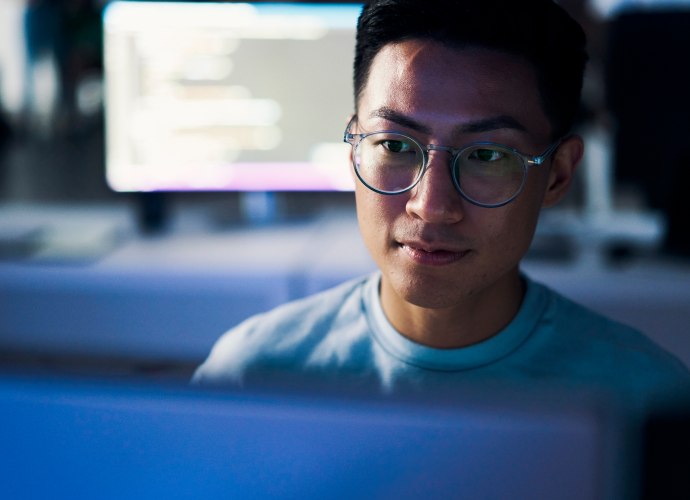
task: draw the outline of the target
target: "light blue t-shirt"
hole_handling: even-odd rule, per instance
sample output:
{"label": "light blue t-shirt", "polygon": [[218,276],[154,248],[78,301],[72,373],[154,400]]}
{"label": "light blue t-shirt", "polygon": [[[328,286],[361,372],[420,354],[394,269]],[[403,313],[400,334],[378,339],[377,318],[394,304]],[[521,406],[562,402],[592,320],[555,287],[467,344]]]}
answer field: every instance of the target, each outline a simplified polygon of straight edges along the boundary
{"label": "light blue t-shirt", "polygon": [[551,383],[595,387],[626,396],[636,405],[646,406],[653,398],[690,394],[690,373],[681,362],[636,330],[598,315],[525,276],[526,293],[518,314],[506,328],[484,342],[459,349],[436,349],[414,343],[396,331],[383,312],[379,295],[380,271],[310,297],[283,305],[269,312],[250,318],[226,333],[217,341],[208,358],[196,371],[191,383],[203,386],[240,386],[266,370],[277,370],[330,380],[347,379],[368,387],[377,387],[385,393],[414,390],[450,390],[457,386],[536,387]]}

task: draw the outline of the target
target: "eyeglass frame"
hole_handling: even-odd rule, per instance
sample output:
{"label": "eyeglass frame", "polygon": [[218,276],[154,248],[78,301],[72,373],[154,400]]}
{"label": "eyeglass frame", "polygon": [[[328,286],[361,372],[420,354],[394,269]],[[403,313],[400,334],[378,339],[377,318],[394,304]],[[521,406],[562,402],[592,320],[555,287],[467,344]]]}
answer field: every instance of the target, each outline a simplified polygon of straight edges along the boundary
{"label": "eyeglass frame", "polygon": [[[354,152],[363,139],[372,135],[384,133],[395,134],[409,139],[420,148],[423,154],[423,162],[421,170],[417,178],[413,184],[404,190],[393,192],[382,191],[371,186],[362,178],[355,162],[355,154],[352,155],[352,161],[355,172],[360,181],[369,189],[382,195],[395,195],[402,194],[411,190],[420,182],[428,166],[429,151],[443,151],[451,154],[451,160],[449,164],[454,185],[463,198],[474,205],[486,208],[497,208],[512,202],[522,191],[526,183],[529,168],[534,165],[541,165],[556,149],[562,141],[561,137],[546,149],[542,155],[536,156],[521,153],[514,149],[498,143],[482,142],[469,144],[459,149],[431,144],[424,146],[415,137],[396,131],[388,131],[384,130],[363,134],[350,134],[351,125],[357,120],[357,115],[353,115],[345,130],[344,141],[352,146]],[[471,199],[461,189],[453,167],[461,153],[472,147],[485,145],[500,147],[513,153],[522,161],[524,172],[522,183],[519,190],[507,201],[497,204],[484,204]]]}

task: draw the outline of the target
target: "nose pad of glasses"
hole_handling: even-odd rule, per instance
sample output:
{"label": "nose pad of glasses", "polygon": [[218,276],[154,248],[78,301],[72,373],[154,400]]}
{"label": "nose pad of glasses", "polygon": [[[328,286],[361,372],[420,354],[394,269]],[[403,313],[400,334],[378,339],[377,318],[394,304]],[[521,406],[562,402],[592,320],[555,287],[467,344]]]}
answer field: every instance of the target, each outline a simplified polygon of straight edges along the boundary
{"label": "nose pad of glasses", "polygon": [[[456,189],[460,192],[458,184],[455,178],[454,167],[456,163],[457,153],[454,149],[449,147],[435,146],[431,145],[426,148],[424,152],[425,156],[425,166],[423,172],[420,173],[420,176],[415,185],[417,185],[428,177],[430,167],[436,165],[435,170],[440,172],[447,170]],[[448,153],[450,157],[449,159],[447,155],[432,155],[431,152],[440,153]]]}

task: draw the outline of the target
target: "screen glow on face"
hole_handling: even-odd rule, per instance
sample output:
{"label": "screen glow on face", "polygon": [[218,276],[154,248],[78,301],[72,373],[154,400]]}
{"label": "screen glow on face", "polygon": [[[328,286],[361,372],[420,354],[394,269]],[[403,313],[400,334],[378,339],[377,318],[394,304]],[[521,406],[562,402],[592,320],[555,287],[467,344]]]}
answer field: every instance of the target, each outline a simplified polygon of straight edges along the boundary
{"label": "screen glow on face", "polygon": [[[361,149],[358,144],[379,134],[389,141],[386,151],[410,169],[396,169],[396,176],[383,175],[389,192],[383,194],[372,187],[378,180],[368,167],[366,154],[362,152],[359,169],[363,173],[356,187],[357,210],[361,232],[366,245],[381,271],[381,301],[393,314],[398,310],[401,322],[419,308],[448,309],[492,297],[494,291],[519,288],[519,262],[529,248],[549,177],[549,165],[526,163],[549,150],[551,124],[541,110],[541,99],[535,74],[528,64],[502,53],[479,49],[455,50],[417,39],[385,46],[373,61],[365,89],[359,101],[357,126],[352,128],[354,152]],[[500,127],[479,133],[461,131],[469,124],[488,120],[498,114],[506,114],[523,126],[523,130]],[[400,123],[398,115],[427,129],[424,133]],[[392,109],[391,118],[378,116],[381,109]],[[425,151],[427,158],[426,170],[418,157]],[[392,136],[376,130],[395,130],[398,135]],[[417,146],[415,153],[406,144]]]}

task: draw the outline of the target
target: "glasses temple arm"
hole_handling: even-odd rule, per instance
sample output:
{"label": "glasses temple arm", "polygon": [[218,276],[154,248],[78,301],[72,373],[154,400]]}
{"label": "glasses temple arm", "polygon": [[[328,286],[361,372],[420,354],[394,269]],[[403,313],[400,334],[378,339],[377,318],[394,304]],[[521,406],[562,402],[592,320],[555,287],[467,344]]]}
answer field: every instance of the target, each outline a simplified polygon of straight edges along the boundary
{"label": "glasses temple arm", "polygon": [[352,125],[356,120],[357,119],[357,115],[353,115],[353,116],[349,122],[345,131],[344,138],[344,142],[351,144],[353,144],[354,136],[354,135],[350,133],[350,128],[351,130]]}
{"label": "glasses temple arm", "polygon": [[554,152],[556,148],[560,145],[562,139],[559,139],[553,143],[542,155],[537,157],[533,157],[533,159],[532,163],[538,165],[543,163],[550,154]]}

